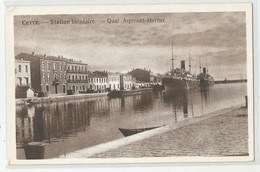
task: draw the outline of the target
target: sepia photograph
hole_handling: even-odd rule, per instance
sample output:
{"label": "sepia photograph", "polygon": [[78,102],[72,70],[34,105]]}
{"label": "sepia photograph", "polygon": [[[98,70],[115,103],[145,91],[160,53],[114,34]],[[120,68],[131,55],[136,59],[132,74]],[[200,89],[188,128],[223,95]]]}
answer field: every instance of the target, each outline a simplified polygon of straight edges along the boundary
{"label": "sepia photograph", "polygon": [[119,7],[111,6],[110,11],[88,11],[83,8],[66,13],[71,7],[64,7],[64,13],[54,13],[55,6],[48,11],[46,7],[40,10],[47,13],[38,13],[29,8],[27,13],[21,15],[21,10],[11,11],[7,18],[10,22],[10,33],[12,40],[7,48],[11,52],[7,58],[8,71],[10,91],[8,97],[12,111],[7,114],[10,127],[8,134],[10,138],[9,150],[12,154],[10,159],[17,163],[22,162],[34,163],[38,160],[45,162],[76,162],[78,160],[94,160],[89,162],[104,162],[111,160],[137,162],[165,162],[180,162],[254,161],[253,138],[253,87],[252,28],[251,4],[227,4],[220,6],[211,4],[201,9],[191,5],[184,7],[182,12],[175,6],[147,6],[142,11],[136,6],[122,6],[122,9],[117,11]]}

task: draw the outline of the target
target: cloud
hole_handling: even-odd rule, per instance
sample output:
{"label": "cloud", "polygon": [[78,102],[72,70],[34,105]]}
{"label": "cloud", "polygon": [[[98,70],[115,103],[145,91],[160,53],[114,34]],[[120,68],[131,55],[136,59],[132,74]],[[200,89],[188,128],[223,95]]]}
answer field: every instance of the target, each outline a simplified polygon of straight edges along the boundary
{"label": "cloud", "polygon": [[[79,59],[88,63],[91,69],[118,71],[127,71],[133,68],[149,68],[157,72],[164,73],[170,69],[169,60],[171,58],[172,42],[173,37],[173,53],[177,67],[181,59],[188,60],[189,52],[193,58],[193,67],[194,71],[198,72],[198,62],[199,56],[212,70],[212,75],[221,78],[226,73],[230,72],[229,68],[235,71],[244,66],[242,71],[245,76],[246,70],[246,34],[245,13],[241,12],[218,12],[216,13],[179,13],[147,14],[120,14],[98,15],[60,15],[38,16],[15,16],[15,54],[22,52],[33,52],[52,55],[62,55],[69,58]],[[82,25],[78,24],[58,25],[43,24],[36,26],[25,26],[21,24],[21,20],[38,20],[42,21],[61,20],[78,19],[91,19],[95,20],[95,24]],[[128,24],[126,23],[109,24],[105,21],[109,18],[121,20],[135,18],[166,18],[164,23],[143,24],[139,23]],[[221,73],[217,70],[217,66],[223,68]],[[236,73],[236,78],[240,75]]]}

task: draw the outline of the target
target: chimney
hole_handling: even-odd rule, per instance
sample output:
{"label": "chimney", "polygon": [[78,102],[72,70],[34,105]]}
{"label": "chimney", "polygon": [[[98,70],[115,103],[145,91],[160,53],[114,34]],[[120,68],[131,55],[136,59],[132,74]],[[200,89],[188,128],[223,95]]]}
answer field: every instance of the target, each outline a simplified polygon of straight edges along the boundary
{"label": "chimney", "polygon": [[32,55],[34,55],[34,52],[32,52]]}
{"label": "chimney", "polygon": [[203,73],[206,73],[206,68],[203,68]]}
{"label": "chimney", "polygon": [[185,70],[185,61],[183,59],[181,62],[181,69]]}
{"label": "chimney", "polygon": [[46,57],[46,54],[44,54],[44,57]]}

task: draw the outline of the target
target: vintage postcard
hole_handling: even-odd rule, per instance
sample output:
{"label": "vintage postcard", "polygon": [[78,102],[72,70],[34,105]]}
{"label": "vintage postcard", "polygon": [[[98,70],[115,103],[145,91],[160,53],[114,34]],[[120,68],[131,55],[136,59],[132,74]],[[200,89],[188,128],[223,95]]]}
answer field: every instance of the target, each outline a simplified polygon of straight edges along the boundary
{"label": "vintage postcard", "polygon": [[102,5],[68,6],[6,6],[6,30],[7,116],[8,156],[9,164],[73,164],[96,163],[148,163],[171,162],[217,162],[254,161],[253,100],[252,11],[252,4],[246,4],[140,5]]}

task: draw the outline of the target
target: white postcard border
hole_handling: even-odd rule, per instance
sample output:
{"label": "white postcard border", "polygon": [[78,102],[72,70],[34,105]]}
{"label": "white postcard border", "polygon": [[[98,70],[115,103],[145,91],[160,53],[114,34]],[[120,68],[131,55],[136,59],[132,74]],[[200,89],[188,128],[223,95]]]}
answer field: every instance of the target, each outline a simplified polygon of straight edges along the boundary
{"label": "white postcard border", "polygon": [[[155,163],[178,162],[223,162],[246,161],[254,161],[254,139],[253,100],[253,67],[252,26],[252,3],[244,3],[242,4],[196,4],[152,5],[85,5],[79,6],[80,5],[71,6],[7,6],[6,11],[6,81],[7,123],[7,142],[8,164],[80,164],[113,163]],[[110,14],[131,13],[175,13],[198,12],[234,12],[237,11],[246,11],[246,23],[247,45],[247,75],[248,83],[247,81],[248,101],[248,114],[249,152],[249,156],[245,157],[187,157],[155,158],[126,158],[100,159],[87,158],[89,159],[57,159],[35,160],[16,160],[16,153],[15,120],[15,99],[14,94],[15,90],[14,63],[14,24],[13,17],[16,15],[33,15],[68,14],[105,14],[112,13]]]}

